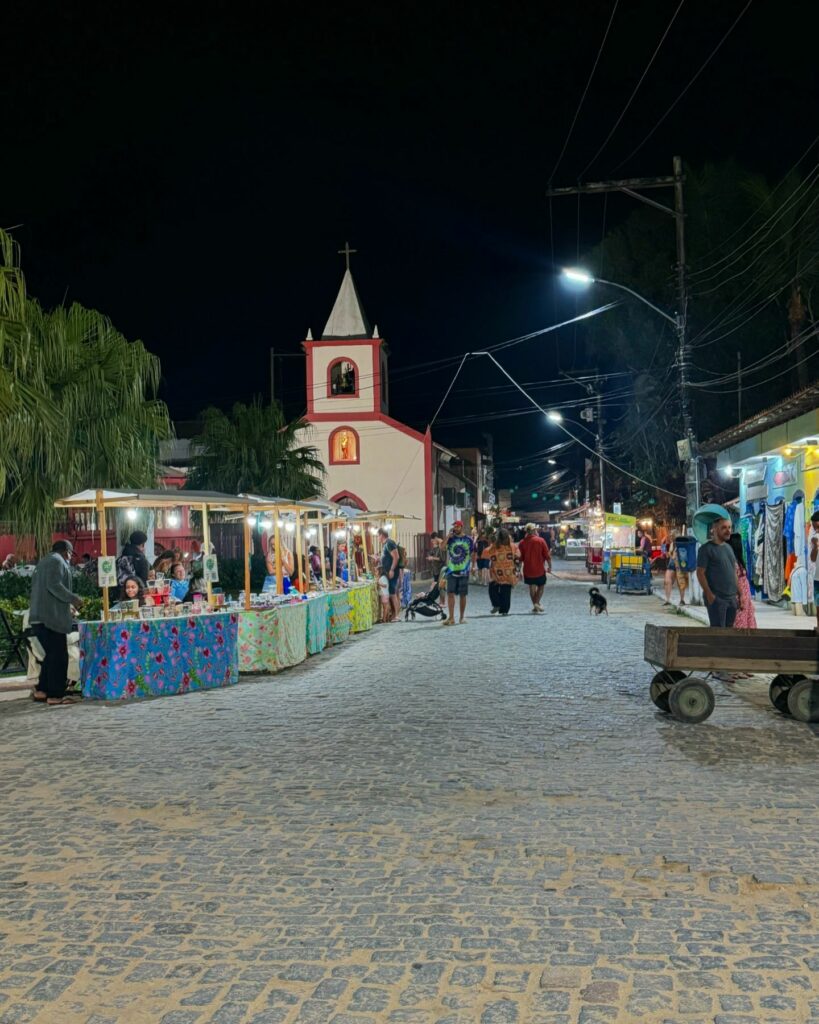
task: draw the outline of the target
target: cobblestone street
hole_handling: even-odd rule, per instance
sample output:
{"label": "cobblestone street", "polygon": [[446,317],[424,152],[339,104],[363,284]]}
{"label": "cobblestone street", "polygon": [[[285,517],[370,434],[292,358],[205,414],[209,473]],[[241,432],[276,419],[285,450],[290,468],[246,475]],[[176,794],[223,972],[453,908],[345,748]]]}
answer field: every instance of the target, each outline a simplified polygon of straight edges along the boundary
{"label": "cobblestone street", "polygon": [[486,590],[472,587],[467,624],[450,630],[428,621],[379,628],[279,676],[244,682],[233,689],[113,706],[47,709],[22,701],[0,704],[2,811],[0,838],[0,1024],[633,1024],[819,1023],[819,788],[816,783],[819,740],[811,727],[778,716],[768,704],[766,679],[717,687],[717,710],[704,726],[683,726],[657,713],[647,698],[651,669],[641,661],[644,622],[699,625],[664,613],[654,598],[609,594],[610,617],[590,618],[585,585],[550,581],[543,616],[528,615],[528,597],[518,587],[509,619],[489,617]]}

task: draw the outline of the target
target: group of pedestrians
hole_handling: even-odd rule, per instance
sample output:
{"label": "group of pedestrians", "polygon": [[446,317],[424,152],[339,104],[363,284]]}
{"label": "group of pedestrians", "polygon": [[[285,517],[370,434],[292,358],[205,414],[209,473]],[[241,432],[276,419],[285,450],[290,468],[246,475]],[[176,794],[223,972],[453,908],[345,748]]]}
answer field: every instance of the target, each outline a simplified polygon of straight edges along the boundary
{"label": "group of pedestrians", "polygon": [[466,532],[462,520],[454,521],[447,538],[436,532],[431,535],[431,546],[427,561],[442,592],[446,592],[448,616],[444,624],[449,626],[464,623],[471,576],[480,585],[487,586],[491,613],[505,616],[509,614],[512,590],[521,578],[528,587],[533,614],[543,614],[542,600],[548,572],[551,568],[551,551],[548,543],[533,524],[527,525],[520,540],[516,542],[508,528],[501,527],[494,531],[482,531],[475,539]]}

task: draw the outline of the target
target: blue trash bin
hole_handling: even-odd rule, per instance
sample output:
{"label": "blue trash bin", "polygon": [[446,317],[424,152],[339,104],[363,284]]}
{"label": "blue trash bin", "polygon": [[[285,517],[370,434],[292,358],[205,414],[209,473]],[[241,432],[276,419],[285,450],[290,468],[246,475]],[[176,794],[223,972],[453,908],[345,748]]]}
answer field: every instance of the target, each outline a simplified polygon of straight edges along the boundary
{"label": "blue trash bin", "polygon": [[677,538],[675,543],[677,560],[677,565],[680,570],[687,572],[693,572],[696,567],[696,552],[697,542],[695,537],[691,536],[682,536]]}

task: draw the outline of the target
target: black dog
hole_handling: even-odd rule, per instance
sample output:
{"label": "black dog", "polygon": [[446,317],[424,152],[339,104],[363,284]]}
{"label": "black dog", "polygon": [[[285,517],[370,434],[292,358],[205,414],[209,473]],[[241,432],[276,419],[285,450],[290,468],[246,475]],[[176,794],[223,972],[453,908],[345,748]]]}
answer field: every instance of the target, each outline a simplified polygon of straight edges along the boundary
{"label": "black dog", "polygon": [[606,598],[599,592],[598,588],[594,587],[589,590],[590,599],[589,603],[590,609],[590,614],[594,614],[599,615],[605,612],[608,615]]}

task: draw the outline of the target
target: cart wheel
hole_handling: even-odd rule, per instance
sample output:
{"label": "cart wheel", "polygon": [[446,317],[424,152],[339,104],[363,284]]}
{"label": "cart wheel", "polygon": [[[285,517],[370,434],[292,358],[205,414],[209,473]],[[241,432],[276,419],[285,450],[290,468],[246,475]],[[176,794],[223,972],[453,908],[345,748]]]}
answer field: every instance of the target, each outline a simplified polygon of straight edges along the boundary
{"label": "cart wheel", "polygon": [[803,678],[789,689],[787,700],[790,713],[798,722],[819,722],[819,681]]}
{"label": "cart wheel", "polygon": [[651,682],[650,687],[650,697],[655,706],[664,713],[669,713],[669,701],[668,694],[672,687],[679,681],[684,678],[684,673],[672,670],[665,670],[656,673]]}
{"label": "cart wheel", "polygon": [[679,722],[690,724],[697,724],[706,720],[712,714],[715,704],[714,694],[711,688],[705,680],[694,677],[689,677],[676,683],[670,691],[668,697],[670,714]]}
{"label": "cart wheel", "polygon": [[769,698],[775,709],[784,715],[789,715],[790,711],[788,705],[788,694],[792,686],[804,678],[798,675],[792,675],[778,674],[772,681],[769,688]]}

